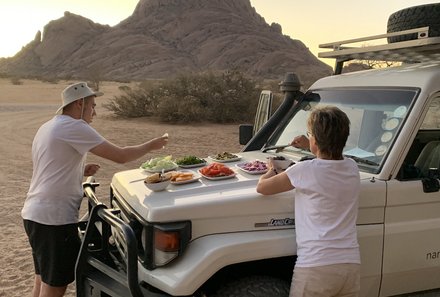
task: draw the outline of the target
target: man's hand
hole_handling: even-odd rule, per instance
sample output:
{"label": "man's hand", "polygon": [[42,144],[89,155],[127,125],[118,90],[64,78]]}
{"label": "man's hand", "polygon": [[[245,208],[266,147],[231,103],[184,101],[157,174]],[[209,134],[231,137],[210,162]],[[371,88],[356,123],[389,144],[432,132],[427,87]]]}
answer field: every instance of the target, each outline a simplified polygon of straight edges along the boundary
{"label": "man's hand", "polygon": [[100,168],[101,167],[97,164],[87,164],[85,167],[84,172],[84,176],[92,176],[96,174],[96,173]]}
{"label": "man's hand", "polygon": [[166,144],[167,145],[169,138],[168,133],[165,133],[163,136],[155,138],[150,141],[149,140],[150,150],[156,150],[165,148]]}

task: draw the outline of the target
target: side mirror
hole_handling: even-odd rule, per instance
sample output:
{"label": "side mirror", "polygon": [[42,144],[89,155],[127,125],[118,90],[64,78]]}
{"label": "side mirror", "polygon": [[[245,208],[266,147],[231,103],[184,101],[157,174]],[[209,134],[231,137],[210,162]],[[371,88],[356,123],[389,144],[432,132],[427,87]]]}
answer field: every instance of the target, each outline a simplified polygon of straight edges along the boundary
{"label": "side mirror", "polygon": [[425,193],[436,192],[440,191],[439,174],[440,173],[439,168],[429,168],[428,174],[428,178],[423,178],[422,181],[423,189]]}
{"label": "side mirror", "polygon": [[239,125],[239,144],[241,145],[245,145],[250,141],[253,136],[253,132],[254,126],[251,124],[243,124]]}
{"label": "side mirror", "polygon": [[425,193],[438,192],[440,189],[440,184],[438,179],[434,178],[423,178],[422,181],[423,189]]}

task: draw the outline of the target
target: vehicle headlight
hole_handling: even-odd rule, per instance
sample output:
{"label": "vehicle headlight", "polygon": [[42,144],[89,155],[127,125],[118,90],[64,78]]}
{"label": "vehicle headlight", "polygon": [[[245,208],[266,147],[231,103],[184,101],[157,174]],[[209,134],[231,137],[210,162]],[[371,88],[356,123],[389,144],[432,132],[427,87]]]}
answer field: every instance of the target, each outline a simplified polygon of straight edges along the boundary
{"label": "vehicle headlight", "polygon": [[167,264],[183,253],[187,246],[191,238],[191,224],[188,220],[184,222],[178,222],[162,224],[152,224],[143,228],[141,238],[144,258],[141,259],[144,265],[147,269],[153,269]]}

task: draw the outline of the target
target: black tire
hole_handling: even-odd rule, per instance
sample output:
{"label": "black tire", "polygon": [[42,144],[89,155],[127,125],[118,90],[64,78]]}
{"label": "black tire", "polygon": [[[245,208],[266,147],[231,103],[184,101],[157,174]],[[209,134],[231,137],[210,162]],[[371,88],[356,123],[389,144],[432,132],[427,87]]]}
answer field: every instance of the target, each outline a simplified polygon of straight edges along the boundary
{"label": "black tire", "polygon": [[288,297],[290,288],[290,282],[273,277],[267,276],[250,276],[252,277],[247,277],[230,282],[223,285],[212,295],[209,297]]}
{"label": "black tire", "polygon": [[[429,4],[411,7],[400,10],[390,15],[387,26],[387,33],[402,31],[422,27],[429,26],[429,37],[433,37],[440,36],[440,3],[432,3],[434,4]],[[417,34],[406,34],[408,35],[397,36],[388,38],[388,42],[391,43],[417,39]]]}

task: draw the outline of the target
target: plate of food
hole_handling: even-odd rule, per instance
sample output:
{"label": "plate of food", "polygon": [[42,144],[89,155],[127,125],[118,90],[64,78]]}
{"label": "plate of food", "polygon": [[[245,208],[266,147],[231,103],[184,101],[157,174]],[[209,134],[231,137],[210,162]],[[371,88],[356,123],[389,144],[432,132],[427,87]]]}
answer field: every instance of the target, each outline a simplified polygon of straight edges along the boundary
{"label": "plate of food", "polygon": [[239,163],[240,164],[236,164],[236,167],[245,172],[249,174],[255,174],[253,175],[259,174],[263,174],[267,172],[268,171],[268,167],[266,162],[258,160],[255,160],[255,161]]}
{"label": "plate of food", "polygon": [[184,168],[192,168],[204,166],[206,165],[206,160],[203,159],[193,155],[190,155],[186,156],[176,159],[175,162],[179,167]]}
{"label": "plate of food", "polygon": [[232,169],[222,163],[214,162],[200,169],[199,168],[199,173],[205,178],[211,180],[220,180],[224,179],[233,178],[236,174]]}
{"label": "plate of food", "polygon": [[198,181],[200,179],[200,175],[198,173],[188,170],[181,170],[177,171],[173,171],[169,173],[171,173],[171,184],[178,185],[190,183]]}
{"label": "plate of food", "polygon": [[233,162],[241,160],[241,156],[236,154],[234,154],[227,152],[221,152],[223,153],[219,153],[213,156],[209,156],[209,158],[216,162],[224,163],[227,162]]}
{"label": "plate of food", "polygon": [[148,172],[153,173],[166,172],[174,170],[178,167],[176,163],[172,161],[172,157],[170,154],[169,156],[153,158],[141,164],[140,168],[143,169]]}

